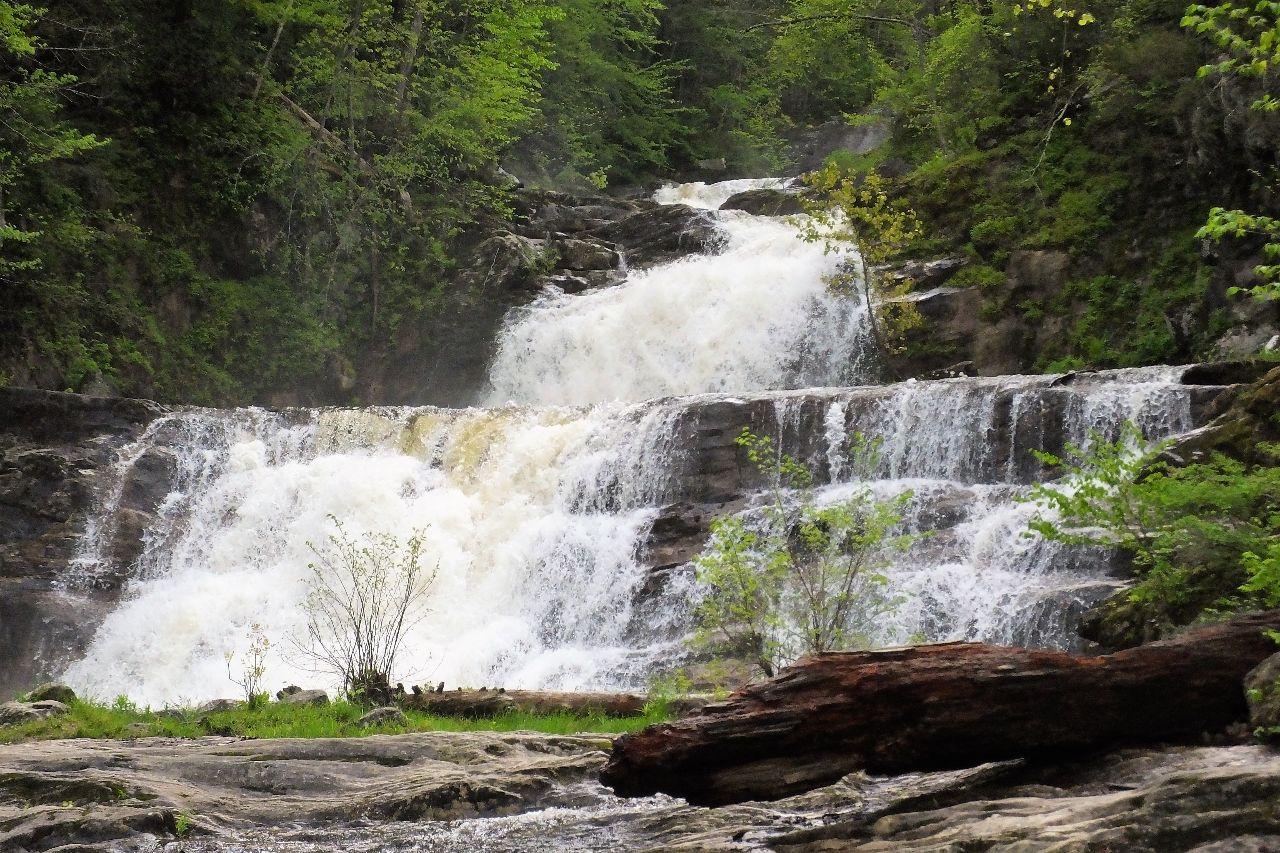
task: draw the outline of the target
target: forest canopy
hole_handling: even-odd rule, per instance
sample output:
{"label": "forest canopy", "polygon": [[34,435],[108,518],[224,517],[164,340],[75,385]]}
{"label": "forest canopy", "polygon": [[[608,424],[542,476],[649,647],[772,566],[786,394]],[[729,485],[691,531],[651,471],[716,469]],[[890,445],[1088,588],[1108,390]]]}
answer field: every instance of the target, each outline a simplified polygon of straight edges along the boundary
{"label": "forest canopy", "polygon": [[[1103,258],[1096,281],[1079,286],[1088,311],[1058,355],[1099,366],[1176,357],[1195,345],[1164,330],[1169,312],[1205,298],[1193,237],[1213,208],[1250,213],[1227,224],[1273,224],[1277,132],[1274,95],[1275,3],[1188,6],[1179,0],[1023,0],[710,0],[701,4],[646,0],[53,0],[0,6],[0,380],[60,389],[111,391],[215,403],[261,401],[270,390],[340,371],[387,346],[399,326],[437,311],[464,235],[511,212],[500,165],[534,185],[590,193],[685,174],[700,160],[722,158],[735,176],[793,170],[789,139],[830,120],[889,127],[892,141],[869,153],[837,156],[841,169],[876,169],[896,181],[925,221],[919,251],[963,251],[972,283],[996,283],[1011,252],[1024,248],[1088,249],[1119,258],[1107,241],[1151,244],[1140,271]],[[1089,324],[1119,307],[1137,319],[1119,338]],[[1175,271],[1135,290],[1122,282],[1161,269]]]}

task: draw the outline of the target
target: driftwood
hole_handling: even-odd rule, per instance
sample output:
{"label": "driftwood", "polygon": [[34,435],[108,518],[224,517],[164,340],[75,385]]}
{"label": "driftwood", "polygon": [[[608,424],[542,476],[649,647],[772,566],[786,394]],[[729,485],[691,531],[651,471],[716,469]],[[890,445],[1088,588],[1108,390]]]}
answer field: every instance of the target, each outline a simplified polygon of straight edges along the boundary
{"label": "driftwood", "polygon": [[613,717],[627,717],[641,715],[646,699],[637,695],[621,693],[567,693],[559,692],[488,690],[455,690],[447,692],[416,692],[399,698],[403,707],[438,715],[472,718],[488,718],[511,712],[538,714],[566,713],[579,715],[598,714]]}
{"label": "driftwood", "polygon": [[641,796],[660,792],[684,797],[694,804],[716,805],[755,799],[775,799],[831,783],[855,770],[883,773],[953,769],[1015,758],[1041,759],[1118,746],[1189,738],[1220,730],[1248,715],[1241,681],[1249,670],[1277,650],[1262,630],[1280,628],[1280,611],[1271,611],[1111,655],[1094,657],[976,644],[948,644],[875,652],[824,654],[806,660],[770,681],[744,690],[689,717],[619,738],[601,779],[622,796]]}

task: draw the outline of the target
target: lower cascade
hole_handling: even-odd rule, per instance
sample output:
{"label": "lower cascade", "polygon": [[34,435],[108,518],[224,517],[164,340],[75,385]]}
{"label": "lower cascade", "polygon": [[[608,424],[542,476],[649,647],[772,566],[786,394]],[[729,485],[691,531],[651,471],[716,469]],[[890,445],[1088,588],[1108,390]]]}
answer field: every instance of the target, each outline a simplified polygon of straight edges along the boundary
{"label": "lower cascade", "polygon": [[[224,655],[245,653],[249,626],[258,625],[284,652],[268,661],[265,683],[316,683],[318,676],[288,654],[288,638],[301,636],[312,546],[324,544],[336,517],[351,531],[423,532],[425,565],[437,574],[401,654],[405,679],[451,685],[562,689],[641,688],[681,657],[696,592],[687,556],[668,565],[654,556],[654,524],[682,507],[749,512],[756,485],[734,438],[744,426],[771,436],[817,471],[821,500],[835,500],[855,485],[841,458],[855,434],[882,437],[884,453],[869,485],[884,496],[914,491],[903,526],[938,533],[896,556],[887,576],[903,603],[878,630],[878,644],[967,639],[1063,648],[1073,645],[1073,617],[1114,590],[1103,554],[1066,560],[1058,547],[1023,536],[1031,509],[1015,500],[1043,471],[1030,451],[1089,442],[1092,432],[1115,435],[1128,420],[1153,439],[1195,427],[1201,397],[1176,368],[1148,368],[1063,376],[970,378],[874,386],[865,352],[866,306],[828,292],[821,279],[838,260],[799,240],[797,227],[786,220],[729,212],[717,215],[729,236],[721,254],[689,258],[632,275],[618,286],[572,297],[553,290],[508,319],[492,369],[492,407],[457,410],[429,408],[181,410],[160,418],[123,454],[67,584],[93,584],[122,490],[137,465],[163,467],[172,486],[147,534],[126,595],[64,678],[86,694],[107,699],[121,693],[152,706],[213,698],[230,692]],[[657,200],[714,209],[727,193],[767,182],[669,188]],[[709,315],[728,323],[708,341],[693,333]]]}

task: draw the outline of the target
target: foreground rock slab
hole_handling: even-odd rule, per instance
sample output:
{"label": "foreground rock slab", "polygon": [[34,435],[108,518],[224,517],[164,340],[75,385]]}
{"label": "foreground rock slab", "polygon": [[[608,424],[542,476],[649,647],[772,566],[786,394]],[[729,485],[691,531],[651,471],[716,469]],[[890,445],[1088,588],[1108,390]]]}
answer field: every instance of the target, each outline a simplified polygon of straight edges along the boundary
{"label": "foreground rock slab", "polygon": [[161,738],[120,741],[63,740],[0,745],[0,851],[44,851],[63,845],[102,844],[101,849],[145,849],[145,839],[175,835],[180,813],[197,834],[290,823],[371,820],[452,819],[513,813],[528,810],[559,785],[592,777],[604,763],[608,740],[515,733],[434,733],[343,739],[240,740],[212,737],[191,741]]}
{"label": "foreground rock slab", "polygon": [[1053,759],[1090,750],[1195,737],[1248,717],[1242,681],[1249,671],[1275,651],[1262,630],[1280,628],[1280,611],[1273,611],[1108,656],[1093,657],[977,644],[948,644],[878,652],[826,654],[807,659],[776,678],[686,718],[621,737],[600,779],[623,797],[667,793],[698,804],[717,805],[756,799],[772,800],[828,784],[855,770],[883,773],[952,769],[1018,758]]}
{"label": "foreground rock slab", "polygon": [[1156,751],[1123,751],[1051,768],[988,765],[970,770],[876,778],[856,774],[837,784],[764,807],[756,803],[709,810],[683,809],[652,817],[635,834],[652,834],[655,843],[637,848],[649,853],[953,853],[966,850],[993,853],[1269,853],[1280,850],[1280,754],[1255,745],[1224,748],[1168,748]]}

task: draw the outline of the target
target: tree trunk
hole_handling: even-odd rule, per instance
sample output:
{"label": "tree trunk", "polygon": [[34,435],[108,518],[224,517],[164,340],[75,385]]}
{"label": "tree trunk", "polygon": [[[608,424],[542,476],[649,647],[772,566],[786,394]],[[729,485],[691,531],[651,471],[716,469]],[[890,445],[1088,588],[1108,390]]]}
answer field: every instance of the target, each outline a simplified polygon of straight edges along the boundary
{"label": "tree trunk", "polygon": [[887,774],[962,768],[998,760],[1052,758],[1126,745],[1195,738],[1247,718],[1242,680],[1248,671],[1277,650],[1262,630],[1280,628],[1280,611],[1271,611],[1108,656],[1086,657],[1058,652],[957,643],[877,652],[833,653],[808,658],[773,680],[741,691],[725,703],[705,707],[699,714],[620,738],[601,780],[625,797],[664,792],[703,805],[779,798],[829,784],[856,770]]}

